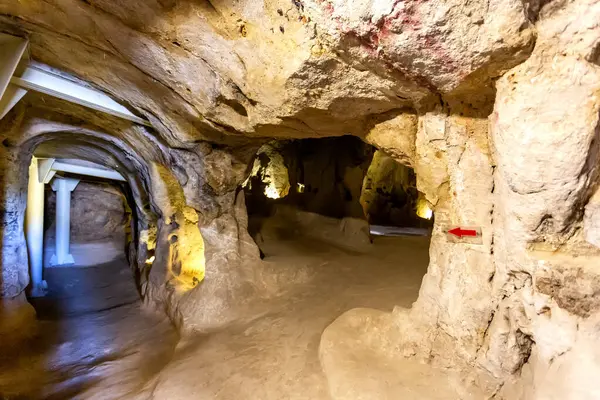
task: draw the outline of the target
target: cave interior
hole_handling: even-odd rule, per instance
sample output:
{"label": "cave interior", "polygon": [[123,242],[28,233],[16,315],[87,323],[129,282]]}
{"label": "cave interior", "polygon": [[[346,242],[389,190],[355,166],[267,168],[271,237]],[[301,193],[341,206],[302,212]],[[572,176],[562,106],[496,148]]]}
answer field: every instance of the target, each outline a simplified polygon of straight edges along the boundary
{"label": "cave interior", "polygon": [[600,56],[600,2],[596,0],[533,1],[235,0],[129,0],[2,0],[0,8],[0,399],[253,400],[257,399],[600,400]]}

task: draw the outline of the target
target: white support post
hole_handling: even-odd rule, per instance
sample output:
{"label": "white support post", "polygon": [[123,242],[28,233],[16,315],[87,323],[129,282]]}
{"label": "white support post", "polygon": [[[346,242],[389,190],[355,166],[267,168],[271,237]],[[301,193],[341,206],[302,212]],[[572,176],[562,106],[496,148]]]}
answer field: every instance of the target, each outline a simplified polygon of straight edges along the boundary
{"label": "white support post", "polygon": [[70,232],[70,207],[71,193],[79,183],[79,179],[63,178],[58,178],[53,181],[52,188],[56,193],[56,251],[51,260],[51,266],[63,265],[74,264],[74,260],[69,250]]}
{"label": "white support post", "polygon": [[38,160],[33,156],[29,169],[28,193],[26,213],[26,235],[28,248],[32,285],[31,296],[36,297],[43,296],[47,287],[46,283],[43,279],[43,244],[44,200],[44,183],[39,183],[38,170]]}
{"label": "white support post", "polygon": [[39,181],[45,184],[49,183],[56,173],[56,171],[52,168],[56,160],[53,158],[48,158],[46,159],[38,159],[38,175]]}
{"label": "white support post", "polygon": [[19,66],[25,64],[27,60],[27,54],[28,40],[10,35],[6,34],[0,33],[0,118],[1,120],[28,91],[25,89],[9,83],[13,75],[21,70]]}

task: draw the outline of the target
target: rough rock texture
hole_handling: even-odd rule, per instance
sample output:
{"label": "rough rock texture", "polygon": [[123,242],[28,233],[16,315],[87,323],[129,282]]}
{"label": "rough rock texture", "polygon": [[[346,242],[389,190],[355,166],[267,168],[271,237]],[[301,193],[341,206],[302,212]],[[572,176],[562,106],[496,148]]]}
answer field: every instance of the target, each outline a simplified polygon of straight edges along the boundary
{"label": "rough rock texture", "polygon": [[528,15],[533,10],[527,9],[530,5],[515,1],[474,2],[470,3],[452,2],[441,4],[434,2],[391,2],[383,0],[366,1],[362,0],[334,0],[330,1],[315,1],[322,10],[320,17],[331,18],[333,23],[325,24],[333,39],[351,62],[365,64],[374,69],[392,74],[401,82],[401,78],[417,82],[420,86],[448,94],[484,69],[486,77],[492,77],[503,69],[497,64],[508,56],[515,57],[515,51],[527,49],[533,35]]}
{"label": "rough rock texture", "polygon": [[[130,215],[127,209],[127,200],[119,187],[109,183],[97,182],[79,182],[71,196],[71,226],[70,235],[71,243],[84,243],[114,239],[124,241],[127,233],[130,229],[129,224]],[[46,186],[45,215],[46,239],[55,238],[55,219],[56,193]]]}
{"label": "rough rock texture", "polygon": [[[395,160],[403,165],[412,167],[412,163],[416,158],[416,138],[418,117],[414,114],[401,111],[397,111],[392,114],[381,114],[378,119],[379,119],[364,137],[364,140],[389,155]],[[402,131],[402,135],[397,134]]]}
{"label": "rough rock texture", "polygon": [[[4,139],[3,144],[0,148],[1,155],[2,171],[0,175],[3,201],[0,210],[0,218],[2,218],[2,229],[0,234],[2,238],[2,268],[0,278],[1,296],[10,298],[19,295],[29,282],[28,270],[22,266],[27,263],[27,249],[25,245],[25,238],[23,229],[26,199],[27,173],[22,173],[28,170],[15,168],[21,162],[18,148],[14,148],[8,139]],[[5,120],[1,123],[2,131],[6,136],[18,134],[18,121]]]}
{"label": "rough rock texture", "polygon": [[587,242],[597,247],[600,247],[600,190],[596,190],[596,192],[585,207],[585,211],[583,223],[584,235]]}
{"label": "rough rock texture", "polygon": [[[591,377],[598,374],[599,364],[573,361],[582,356],[581,349],[587,349],[586,357],[597,357],[598,346],[591,346],[586,336],[597,329],[595,301],[591,300],[597,290],[598,249],[586,244],[582,237],[586,204],[598,186],[600,113],[598,51],[600,4],[583,1],[564,4],[550,4],[544,8],[537,26],[538,36],[533,54],[526,62],[508,72],[497,84],[498,92],[494,112],[490,118],[497,166],[495,173],[494,253],[496,272],[493,282],[493,292],[499,300],[499,308],[487,334],[488,339],[480,357],[482,364],[496,376],[504,376],[528,361],[531,370],[515,383],[524,386],[524,398],[597,398],[597,382]],[[496,362],[500,353],[514,361],[508,364]],[[510,325],[493,323],[497,319],[510,320]]]}
{"label": "rough rock texture", "polygon": [[[0,122],[2,246],[1,293],[4,298],[21,299],[28,280],[23,221],[27,169],[31,155],[81,158],[115,168],[127,177],[136,221],[130,255],[142,293],[150,304],[165,311],[185,332],[209,330],[243,316],[245,306],[270,294],[266,272],[257,262],[259,252],[248,234],[246,210],[239,186],[246,178],[253,155],[267,138],[298,138],[355,135],[416,170],[417,185],[435,212],[429,269],[414,307],[387,313],[366,310],[344,314],[324,332],[320,356],[332,388],[353,385],[360,394],[361,376],[345,370],[343,361],[371,346],[379,356],[370,362],[396,365],[402,356],[456,371],[454,386],[464,399],[474,392],[506,399],[598,398],[593,376],[598,376],[597,246],[599,166],[600,4],[593,0],[537,1],[495,0],[488,2],[452,0],[446,2],[365,0],[277,0],[222,2],[108,1],[49,0],[0,3],[0,31],[29,37],[32,58],[99,87],[150,120],[151,130],[32,93]],[[459,225],[481,227],[481,243],[468,243],[448,238],[447,228]],[[345,393],[332,391],[334,397],[347,398]]]}
{"label": "rough rock texture", "polygon": [[367,219],[371,224],[403,226],[415,226],[426,225],[422,218],[417,217],[417,202],[420,194],[416,188],[416,178],[414,172],[409,168],[399,163],[381,151],[376,151],[363,182],[360,201]]}
{"label": "rough rock texture", "polygon": [[295,190],[283,201],[305,211],[336,218],[350,217],[364,219],[364,215],[359,202],[364,177],[372,158],[373,148],[353,137],[345,136],[339,138],[313,139],[293,141],[282,149],[285,161],[290,172],[290,184]]}
{"label": "rough rock texture", "polygon": [[277,199],[286,197],[290,191],[290,175],[280,148],[285,145],[285,142],[269,142],[259,148],[253,162],[250,174],[243,184],[246,195],[246,201],[250,200],[253,204],[247,204],[248,209],[254,208],[253,212],[263,211],[268,213],[268,207],[266,203],[271,199]]}
{"label": "rough rock texture", "polygon": [[491,3],[452,1],[441,7],[432,2],[344,1],[309,0],[292,3],[283,0],[227,2],[156,2],[136,1],[125,4],[109,1],[79,2],[75,0],[58,0],[49,2],[9,2],[1,5],[0,12],[8,30],[29,33],[34,59],[74,72],[135,107],[148,117],[170,144],[183,143],[203,138],[222,140],[224,134],[246,133],[267,136],[316,136],[364,133],[372,115],[422,103],[434,93],[451,91],[464,85],[474,89],[522,60],[530,49],[534,34],[527,16],[536,12],[536,5],[512,0],[501,0]]}
{"label": "rough rock texture", "polygon": [[304,236],[321,240],[336,246],[348,249],[367,249],[370,245],[369,228],[359,201],[364,178],[369,163],[372,157],[372,148],[355,137],[339,137],[339,138],[280,141],[272,141],[262,146],[257,153],[253,165],[252,171],[243,186],[249,218],[249,231],[259,246],[265,241],[264,232],[277,232],[275,239],[284,239]]}

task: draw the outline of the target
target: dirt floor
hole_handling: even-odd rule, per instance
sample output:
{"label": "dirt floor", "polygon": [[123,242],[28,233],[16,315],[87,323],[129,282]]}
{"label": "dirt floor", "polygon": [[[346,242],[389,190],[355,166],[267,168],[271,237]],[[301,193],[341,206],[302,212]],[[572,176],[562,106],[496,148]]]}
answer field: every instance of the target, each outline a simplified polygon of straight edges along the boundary
{"label": "dirt floor", "polygon": [[218,399],[222,400],[269,399],[330,399],[327,383],[319,362],[318,349],[322,331],[344,312],[356,307],[367,307],[389,311],[396,305],[408,307],[416,300],[419,288],[428,263],[429,237],[377,237],[369,253],[356,253],[306,238],[275,242],[267,240],[260,245],[265,255],[264,261],[278,268],[292,268],[308,271],[305,283],[297,286],[286,295],[273,301],[270,313],[245,325],[231,327],[223,331],[180,342],[170,365],[161,372],[154,394],[156,399]]}
{"label": "dirt floor", "polygon": [[130,272],[124,260],[96,267],[46,269],[46,277],[51,291],[47,297],[33,301],[41,321],[39,333],[31,345],[5,353],[0,357],[0,393],[8,399],[69,399],[221,399],[225,400],[262,399],[330,399],[327,383],[319,362],[318,347],[322,331],[341,314],[358,306],[390,311],[395,305],[409,307],[416,298],[428,261],[429,237],[376,237],[370,251],[359,253],[307,238],[271,241],[260,244],[270,268],[299,269],[306,278],[270,304],[268,313],[251,322],[236,324],[213,334],[180,340],[167,321],[142,313]]}
{"label": "dirt floor", "polygon": [[45,278],[48,283],[49,291],[47,297],[30,299],[36,310],[39,323],[33,338],[15,348],[0,347],[0,399],[122,399],[141,392],[145,383],[169,362],[178,339],[178,335],[165,318],[149,315],[142,308],[131,271],[124,258],[111,263],[92,267],[49,268],[45,270]]}

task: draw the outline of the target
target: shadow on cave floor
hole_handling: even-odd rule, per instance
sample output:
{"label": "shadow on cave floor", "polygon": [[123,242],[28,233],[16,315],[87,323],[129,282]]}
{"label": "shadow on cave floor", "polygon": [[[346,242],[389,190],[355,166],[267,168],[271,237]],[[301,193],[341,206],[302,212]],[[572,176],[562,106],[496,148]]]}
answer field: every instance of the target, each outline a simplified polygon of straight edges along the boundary
{"label": "shadow on cave floor", "polygon": [[266,235],[261,245],[265,255],[263,263],[269,277],[277,276],[278,284],[287,289],[271,301],[262,317],[242,325],[234,325],[202,337],[188,338],[181,342],[170,364],[160,373],[154,395],[158,399],[191,399],[202,398],[224,400],[280,399],[330,400],[327,383],[319,361],[319,344],[323,330],[344,312],[357,307],[365,307],[390,311],[396,306],[409,307],[415,301],[428,264],[429,237],[376,237],[370,249],[363,252],[348,251],[317,239],[301,236],[278,239]]}
{"label": "shadow on cave floor", "polygon": [[45,275],[49,288],[48,296],[30,300],[35,308],[39,322],[34,336],[16,349],[4,349],[0,347],[0,399],[69,399],[74,398],[97,399],[119,399],[140,393],[146,384],[170,359],[178,339],[176,332],[167,321],[144,312],[127,262],[122,258],[110,263],[91,267],[66,267],[45,269]]}

